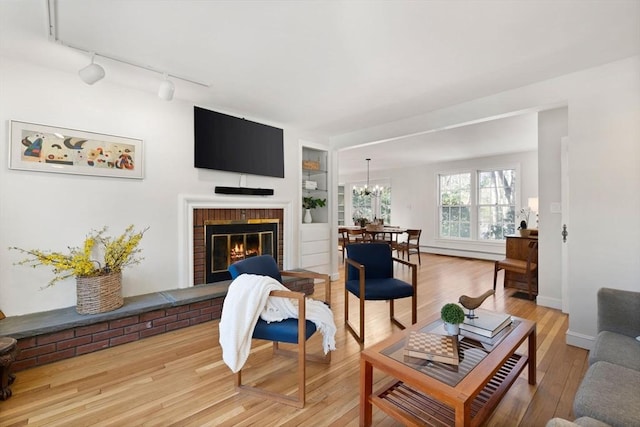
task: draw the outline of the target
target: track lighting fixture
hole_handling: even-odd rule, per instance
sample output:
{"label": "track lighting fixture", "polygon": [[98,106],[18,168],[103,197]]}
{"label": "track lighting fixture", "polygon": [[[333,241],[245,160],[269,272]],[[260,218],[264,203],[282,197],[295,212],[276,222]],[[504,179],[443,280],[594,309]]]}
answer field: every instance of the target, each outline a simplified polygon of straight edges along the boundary
{"label": "track lighting fixture", "polygon": [[[163,73],[163,70],[141,63],[132,60],[93,51],[82,46],[69,43],[58,38],[58,28],[56,16],[57,4],[57,0],[47,0],[47,15],[49,34],[49,40],[72,49],[91,54],[91,64],[80,70],[78,73],[81,79],[87,84],[91,85],[99,81],[105,77],[105,71],[103,67],[93,62],[96,55],[106,59],[135,67],[156,73]],[[174,83],[168,79],[168,73],[164,73],[164,79],[161,83],[158,92],[158,96],[163,99],[168,101],[172,100],[175,88]],[[182,76],[172,73],[170,78],[177,79],[208,88],[211,84],[199,81],[189,77]]]}
{"label": "track lighting fixture", "polygon": [[168,79],[168,74],[164,73],[164,79],[161,83],[158,92],[158,96],[162,99],[170,102],[173,98],[175,88],[173,82]]}
{"label": "track lighting fixture", "polygon": [[81,79],[87,84],[92,85],[105,77],[105,71],[103,67],[98,64],[94,63],[95,53],[92,53],[91,60],[91,64],[81,69],[78,73]]}

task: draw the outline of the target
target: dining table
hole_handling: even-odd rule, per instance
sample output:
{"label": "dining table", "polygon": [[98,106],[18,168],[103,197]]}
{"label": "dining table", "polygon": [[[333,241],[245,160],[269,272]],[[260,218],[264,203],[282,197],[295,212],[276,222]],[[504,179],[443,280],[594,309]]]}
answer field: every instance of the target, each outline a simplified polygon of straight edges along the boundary
{"label": "dining table", "polygon": [[[341,226],[340,229],[362,230],[364,233],[366,241],[386,241],[388,242],[397,240],[397,236],[406,232],[407,230],[406,228],[395,226],[373,226],[369,225],[364,227],[356,226]],[[385,234],[391,237],[388,239],[384,239]],[[382,238],[377,237],[382,235]]]}

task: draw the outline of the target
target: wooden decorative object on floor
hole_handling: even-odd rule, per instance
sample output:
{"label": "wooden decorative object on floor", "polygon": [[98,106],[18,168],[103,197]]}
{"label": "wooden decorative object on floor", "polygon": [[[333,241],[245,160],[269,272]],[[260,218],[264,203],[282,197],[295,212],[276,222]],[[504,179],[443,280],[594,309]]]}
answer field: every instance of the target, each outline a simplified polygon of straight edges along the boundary
{"label": "wooden decorative object on floor", "polygon": [[121,272],[105,275],[90,277],[76,277],[77,297],[76,311],[80,314],[94,314],[111,311],[121,307],[124,303],[121,288]]}
{"label": "wooden decorative object on floor", "polygon": [[9,386],[15,381],[15,376],[10,373],[11,366],[15,360],[18,351],[17,348],[17,342],[14,338],[6,337],[0,337],[0,400],[6,400],[13,394]]}
{"label": "wooden decorative object on floor", "polygon": [[6,317],[2,311],[0,309],[0,320],[4,319]]}

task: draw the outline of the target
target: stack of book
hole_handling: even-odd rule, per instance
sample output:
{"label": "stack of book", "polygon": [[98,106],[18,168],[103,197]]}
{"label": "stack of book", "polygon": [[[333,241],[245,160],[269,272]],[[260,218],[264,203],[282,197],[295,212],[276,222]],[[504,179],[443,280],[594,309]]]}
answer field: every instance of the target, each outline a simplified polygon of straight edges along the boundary
{"label": "stack of book", "polygon": [[317,188],[317,183],[316,181],[306,180],[304,182],[304,189],[311,190],[316,190]]}
{"label": "stack of book", "polygon": [[462,335],[469,335],[472,339],[475,335],[486,338],[493,338],[513,322],[510,314],[499,313],[481,309],[476,309],[475,312],[476,318],[470,319],[466,317],[460,327]]}
{"label": "stack of book", "polygon": [[404,351],[404,355],[410,357],[435,362],[439,362],[454,365],[459,365],[458,342],[457,337],[415,331],[411,331],[408,338]]}

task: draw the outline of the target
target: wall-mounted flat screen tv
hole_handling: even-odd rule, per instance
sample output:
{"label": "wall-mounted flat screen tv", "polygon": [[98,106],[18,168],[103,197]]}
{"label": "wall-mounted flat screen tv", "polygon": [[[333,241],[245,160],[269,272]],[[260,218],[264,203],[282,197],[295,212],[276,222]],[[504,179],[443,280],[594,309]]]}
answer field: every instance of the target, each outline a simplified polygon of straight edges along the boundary
{"label": "wall-mounted flat screen tv", "polygon": [[196,168],[201,168],[265,176],[284,178],[284,161],[283,130],[278,128],[228,115],[194,106],[194,164]]}

